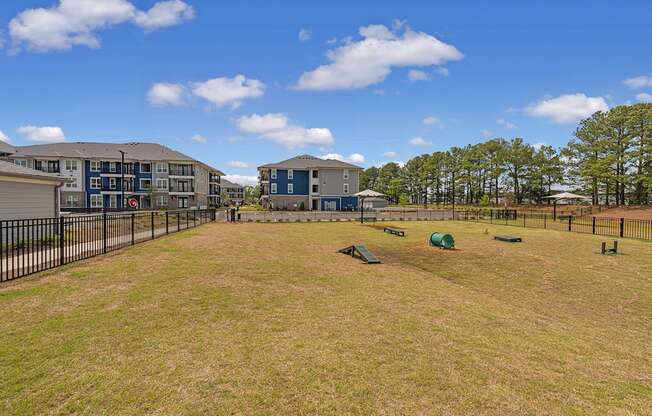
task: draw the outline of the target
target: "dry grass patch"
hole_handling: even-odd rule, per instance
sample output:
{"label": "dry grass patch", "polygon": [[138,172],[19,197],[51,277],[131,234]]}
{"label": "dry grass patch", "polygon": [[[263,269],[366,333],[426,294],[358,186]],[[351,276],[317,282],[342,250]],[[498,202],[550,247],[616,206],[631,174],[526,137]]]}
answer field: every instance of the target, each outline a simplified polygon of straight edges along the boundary
{"label": "dry grass patch", "polygon": [[[0,309],[11,312],[0,322],[0,414],[590,414],[644,414],[652,405],[652,276],[646,272],[652,265],[651,244],[624,239],[622,256],[599,256],[599,238],[568,233],[449,222],[398,222],[408,236],[399,239],[375,227],[352,223],[270,224],[212,224],[131,248],[122,252],[0,287]],[[363,243],[384,262],[373,266],[336,252],[339,248],[357,243]],[[458,250],[445,251],[427,246],[427,237],[435,230],[454,234]],[[497,234],[518,234],[526,240],[518,245],[492,240]]]}

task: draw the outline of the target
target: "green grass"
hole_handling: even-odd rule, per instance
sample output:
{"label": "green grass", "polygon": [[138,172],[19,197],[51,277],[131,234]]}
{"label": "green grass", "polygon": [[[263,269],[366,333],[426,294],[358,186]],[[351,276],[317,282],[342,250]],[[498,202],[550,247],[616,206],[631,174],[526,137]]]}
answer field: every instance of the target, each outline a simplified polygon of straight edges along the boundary
{"label": "green grass", "polygon": [[[210,224],[113,254],[0,286],[0,414],[375,414],[624,415],[649,414],[652,404],[652,243],[621,239],[621,256],[601,256],[599,236],[458,222],[396,222],[408,232],[405,238],[392,236],[375,227],[353,223],[247,224]],[[364,243],[384,264],[371,266],[335,251],[352,243]],[[426,246],[426,238],[435,230],[454,234],[457,250],[445,251]],[[514,244],[493,241],[493,233],[520,235],[525,242]]]}

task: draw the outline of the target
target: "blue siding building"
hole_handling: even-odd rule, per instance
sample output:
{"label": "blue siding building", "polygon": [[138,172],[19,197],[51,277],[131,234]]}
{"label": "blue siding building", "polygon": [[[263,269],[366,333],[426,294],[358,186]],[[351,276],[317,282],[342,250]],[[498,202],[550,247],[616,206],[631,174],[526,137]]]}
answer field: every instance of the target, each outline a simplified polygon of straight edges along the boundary
{"label": "blue siding building", "polygon": [[277,163],[263,165],[258,168],[261,192],[261,204],[269,209],[306,210],[356,210],[358,206],[358,198],[353,195],[359,191],[359,176],[363,169],[358,166],[335,160],[327,160],[308,155],[303,155]]}

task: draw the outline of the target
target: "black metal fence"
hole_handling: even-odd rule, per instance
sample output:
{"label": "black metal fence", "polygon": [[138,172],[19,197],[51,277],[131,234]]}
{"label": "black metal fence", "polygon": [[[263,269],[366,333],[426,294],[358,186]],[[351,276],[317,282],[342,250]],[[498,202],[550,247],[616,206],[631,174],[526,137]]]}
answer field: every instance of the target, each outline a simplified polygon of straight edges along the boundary
{"label": "black metal fence", "polygon": [[144,213],[132,213],[91,215],[66,217],[13,220],[0,221],[0,282],[11,280],[116,250],[164,235],[195,227],[216,220],[216,214],[214,208],[205,210],[155,211]]}
{"label": "black metal fence", "polygon": [[615,218],[588,216],[558,216],[554,218],[550,213],[522,213],[512,210],[495,210],[480,209],[474,210],[455,211],[455,219],[494,224],[557,230],[606,236],[647,240],[652,240],[652,220],[642,220],[622,218]]}

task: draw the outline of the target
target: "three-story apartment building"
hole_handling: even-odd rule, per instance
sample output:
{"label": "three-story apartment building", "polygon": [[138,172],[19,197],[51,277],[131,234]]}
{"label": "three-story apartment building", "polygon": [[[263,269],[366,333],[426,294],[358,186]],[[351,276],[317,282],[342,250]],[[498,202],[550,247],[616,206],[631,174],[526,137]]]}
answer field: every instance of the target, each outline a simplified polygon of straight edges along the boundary
{"label": "three-story apartment building", "polygon": [[[61,191],[61,207],[72,209],[88,208],[93,209],[124,209],[130,200],[136,199],[139,209],[170,209],[197,208],[220,205],[220,179],[222,172],[190,157],[160,144],[135,142],[122,144],[77,142],[73,143],[62,143],[14,147],[14,153],[6,157],[21,166],[28,167],[50,173],[56,173],[68,179]],[[124,152],[124,165],[122,161],[122,152]]]}
{"label": "three-story apartment building", "polygon": [[358,199],[355,195],[359,190],[359,179],[363,168],[352,164],[335,160],[327,160],[309,155],[302,155],[281,162],[264,165],[258,168],[261,194],[261,204],[268,209],[309,210],[355,210],[358,206]]}
{"label": "three-story apartment building", "polygon": [[223,198],[227,198],[223,202],[230,205],[233,204],[237,205],[241,205],[244,201],[244,188],[243,186],[229,181],[225,179],[221,179],[221,187],[223,194]]}

